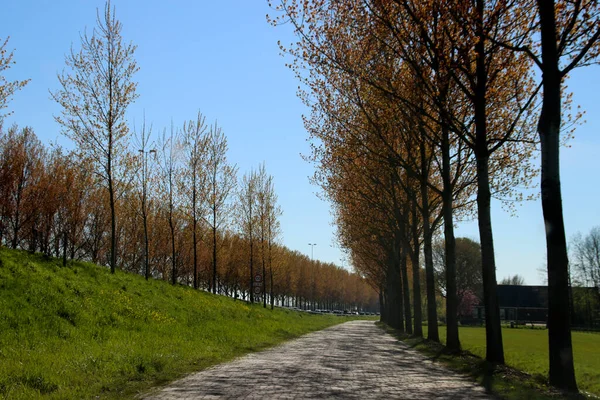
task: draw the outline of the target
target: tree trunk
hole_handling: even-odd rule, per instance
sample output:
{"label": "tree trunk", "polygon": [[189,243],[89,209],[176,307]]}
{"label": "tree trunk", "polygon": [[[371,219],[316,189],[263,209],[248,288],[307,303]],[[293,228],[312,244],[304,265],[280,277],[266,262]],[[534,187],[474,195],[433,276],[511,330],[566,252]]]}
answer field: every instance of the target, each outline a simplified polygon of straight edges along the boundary
{"label": "tree trunk", "polygon": [[394,260],[388,267],[386,283],[387,287],[386,292],[385,306],[386,322],[389,326],[402,332],[404,332],[403,306],[403,301],[401,287],[400,271],[397,256],[394,256]]}
{"label": "tree trunk", "polygon": [[31,253],[35,253],[37,249],[37,244],[38,232],[36,228],[36,223],[33,223],[31,231],[31,237],[29,243],[29,250]]}
{"label": "tree trunk", "polygon": [[111,215],[111,246],[110,265],[111,273],[114,274],[116,269],[116,249],[117,245],[116,224],[116,216],[114,192],[112,176],[110,176],[111,172],[109,172],[108,184],[109,196],[109,200]]}
{"label": "tree trunk", "polygon": [[251,236],[250,239],[250,282],[249,280],[250,286],[250,295],[249,293],[250,299],[250,303],[254,303],[253,284],[254,281],[253,276],[253,272],[254,274],[253,267],[253,241]]}
{"label": "tree trunk", "polygon": [[212,231],[213,231],[213,258],[212,289],[212,293],[216,293],[217,271],[217,241],[216,214],[216,208],[214,208],[213,211],[213,223],[214,223]]}
{"label": "tree trunk", "polygon": [[491,217],[491,198],[489,176],[489,155],[487,139],[487,74],[484,23],[484,0],[477,0],[477,12],[479,17],[477,27],[477,41],[475,46],[476,64],[475,111],[474,117],[475,121],[475,155],[477,167],[477,197],[478,221],[481,246],[483,291],[486,327],[486,360],[493,363],[504,364],[504,356],[497,291],[496,270]]}
{"label": "tree trunk", "polygon": [[263,308],[266,308],[266,276],[265,257],[264,240],[263,238],[262,245],[262,273],[263,281],[262,279],[263,299]]}
{"label": "tree trunk", "polygon": [[2,207],[2,209],[0,215],[0,246],[4,245],[4,239],[5,225],[3,216],[5,215],[5,207]]}
{"label": "tree trunk", "polygon": [[489,185],[488,162],[487,157],[478,156],[477,159],[477,169],[478,193],[477,197],[478,211],[478,220],[481,245],[483,291],[485,315],[486,333],[486,361],[503,364],[504,360],[503,346],[497,290],[496,270],[493,241],[490,206],[491,195]]}
{"label": "tree trunk", "polygon": [[382,288],[380,286],[379,293],[379,300],[380,318],[380,322],[387,322],[386,319],[386,307],[384,293]]}
{"label": "tree trunk", "polygon": [[[70,254],[69,258],[74,261],[76,249],[75,241],[73,239],[70,243]],[[71,232],[70,236],[73,238],[77,237],[76,236],[74,230],[74,228]]]}
{"label": "tree trunk", "polygon": [[442,174],[443,184],[442,201],[444,225],[445,252],[446,298],[446,321],[447,325],[446,340],[446,347],[455,352],[460,349],[457,314],[458,305],[456,275],[456,246],[453,222],[453,189],[451,181],[449,133],[448,128],[444,126],[442,129]]}
{"label": "tree trunk", "polygon": [[274,300],[273,281],[273,271],[271,265],[270,268],[270,300],[271,310],[273,310],[274,306]]}
{"label": "tree trunk", "polygon": [[175,285],[176,283],[177,276],[176,271],[176,252],[175,239],[174,224],[172,214],[172,206],[171,204],[171,209],[169,217],[169,223],[171,235],[172,259],[172,284]]}
{"label": "tree trunk", "polygon": [[21,197],[19,192],[17,195],[16,205],[15,216],[15,221],[13,225],[13,236],[11,246],[14,249],[16,249],[18,244],[18,233],[20,229],[20,199]]}
{"label": "tree trunk", "polygon": [[67,251],[68,243],[67,236],[67,232],[68,231],[64,230],[63,235],[63,267],[66,267],[67,263]]}
{"label": "tree trunk", "polygon": [[[193,280],[193,285],[194,289],[198,289],[198,271],[197,248],[197,242],[198,244],[197,235],[197,221],[196,198],[196,183],[194,178],[193,186],[192,191],[192,209],[193,227],[192,225],[193,231],[193,271],[194,275]],[[195,171],[192,173],[195,175]]]}
{"label": "tree trunk", "polygon": [[414,198],[412,202],[412,224],[411,224],[413,247],[411,253],[411,260],[413,275],[413,299],[414,327],[413,334],[418,337],[423,337],[422,324],[422,305],[420,279],[420,261],[419,257],[420,247],[420,240],[417,223],[418,221],[418,213],[417,209],[416,198]]}
{"label": "tree trunk", "polygon": [[427,312],[428,330],[427,339],[434,341],[439,342],[439,333],[438,329],[435,284],[432,249],[432,233],[430,223],[428,191],[427,182],[421,182],[421,194],[423,207],[422,211],[423,225],[424,252],[426,279],[427,303]]}
{"label": "tree trunk", "polygon": [[[270,298],[271,310],[273,310],[274,306],[274,288],[273,286],[274,280],[272,264],[272,241],[271,243],[272,234],[271,229],[269,229],[269,233],[268,254],[268,262],[270,277]],[[271,222],[269,219],[269,223],[271,224]]]}
{"label": "tree trunk", "polygon": [[55,236],[53,241],[54,243],[54,255],[56,258],[60,257],[60,236],[56,235]]}
{"label": "tree trunk", "polygon": [[574,370],[569,311],[568,260],[562,206],[559,160],[559,139],[561,120],[561,79],[556,41],[555,9],[553,0],[538,0],[542,47],[543,77],[543,104],[538,126],[541,143],[541,196],[544,220],[546,229],[548,285],[548,327],[549,349],[549,381],[551,385],[573,392],[578,392]]}
{"label": "tree trunk", "polygon": [[404,250],[399,250],[399,261],[402,284],[402,290],[404,310],[404,318],[406,333],[411,334],[413,333],[412,326],[412,322],[410,302],[409,282],[408,278],[407,269],[407,252],[404,248]]}
{"label": "tree trunk", "polygon": [[150,276],[149,259],[149,246],[147,216],[145,200],[144,199],[143,209],[143,213],[142,218],[143,216],[144,239],[145,271],[145,280],[149,280]]}

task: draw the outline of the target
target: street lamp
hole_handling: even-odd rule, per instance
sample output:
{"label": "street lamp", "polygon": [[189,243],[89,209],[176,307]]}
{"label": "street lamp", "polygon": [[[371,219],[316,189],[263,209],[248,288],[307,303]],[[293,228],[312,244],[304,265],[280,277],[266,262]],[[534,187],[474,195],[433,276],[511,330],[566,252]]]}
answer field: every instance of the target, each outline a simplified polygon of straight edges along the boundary
{"label": "street lamp", "polygon": [[[315,275],[314,271],[315,267],[314,263],[311,263],[311,279],[312,281],[311,288],[312,298],[311,300],[313,311],[314,309],[315,279]],[[313,257],[314,247],[318,244],[314,243],[308,243],[309,246],[311,246],[311,261],[313,261]]]}
{"label": "street lamp", "polygon": [[311,246],[311,261],[313,260],[313,256],[314,246],[318,245],[315,243],[308,243],[309,246]]}

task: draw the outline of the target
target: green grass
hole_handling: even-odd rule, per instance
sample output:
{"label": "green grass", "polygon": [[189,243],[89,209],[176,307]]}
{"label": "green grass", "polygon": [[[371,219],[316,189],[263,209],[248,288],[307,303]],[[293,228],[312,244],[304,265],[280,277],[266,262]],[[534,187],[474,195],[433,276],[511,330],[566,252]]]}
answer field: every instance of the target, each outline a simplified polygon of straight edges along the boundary
{"label": "green grass", "polygon": [[[430,359],[443,364],[455,371],[468,376],[483,386],[487,393],[493,394],[495,398],[514,400],[523,399],[546,400],[566,397],[561,393],[552,389],[538,379],[517,369],[506,366],[499,366],[488,363],[483,359],[468,351],[454,352],[449,352],[442,344],[413,337],[397,331],[382,323],[377,323],[383,328],[411,347],[423,353]],[[578,400],[581,396],[567,396]]]}
{"label": "green grass", "polygon": [[75,262],[63,268],[60,261],[0,247],[0,398],[20,399],[127,398],[196,370],[297,337],[308,332],[324,328],[348,320],[335,316],[315,315],[285,310],[266,310],[261,307],[179,286],[175,287],[161,281],[146,281],[140,276],[119,272],[112,276],[107,269],[88,263]]}
{"label": "green grass", "polygon": [[[379,324],[415,349],[459,372],[466,374],[484,386],[487,391],[505,399],[530,399],[581,398],[586,397],[599,398],[600,392],[600,334],[573,332],[573,339],[576,375],[579,388],[585,396],[572,395],[568,396],[548,386],[547,382],[548,366],[548,347],[547,330],[539,329],[503,329],[503,338],[506,366],[496,366],[485,361],[485,327],[460,327],[459,334],[463,351],[459,353],[450,353],[442,345],[395,332],[384,324]],[[440,337],[445,344],[446,326],[440,326]],[[427,336],[427,327],[424,325],[424,335]]]}
{"label": "green grass", "polygon": [[[517,369],[532,375],[540,382],[545,381],[548,374],[548,331],[544,329],[529,329],[523,328],[519,329],[503,328],[502,332],[506,364]],[[572,336],[576,377],[579,389],[600,396],[600,334],[584,332],[572,332]],[[480,357],[485,358],[485,327],[460,327],[459,334],[462,348]],[[440,338],[445,342],[446,329],[444,325],[440,329]]]}

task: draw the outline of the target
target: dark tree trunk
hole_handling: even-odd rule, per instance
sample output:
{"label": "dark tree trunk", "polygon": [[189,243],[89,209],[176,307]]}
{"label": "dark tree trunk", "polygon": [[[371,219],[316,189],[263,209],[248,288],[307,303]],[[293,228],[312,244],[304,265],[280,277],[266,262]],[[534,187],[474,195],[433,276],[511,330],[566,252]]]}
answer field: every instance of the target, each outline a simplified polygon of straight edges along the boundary
{"label": "dark tree trunk", "polygon": [[250,286],[250,292],[249,294],[250,298],[250,302],[253,303],[254,302],[253,285],[254,281],[253,276],[254,271],[253,270],[253,241],[251,236],[250,239],[250,282],[249,280]]}
{"label": "dark tree trunk", "polygon": [[59,235],[55,235],[54,240],[54,255],[56,258],[60,257],[60,240],[61,240]]}
{"label": "dark tree trunk", "polygon": [[[427,312],[428,330],[427,339],[434,341],[439,342],[439,336],[437,316],[437,309],[435,287],[435,281],[433,264],[432,245],[432,233],[429,218],[429,207],[424,206],[422,211],[423,221],[424,254],[426,279],[427,301]],[[423,204],[428,204],[427,186],[423,184],[424,188],[424,194],[422,192]]]}
{"label": "dark tree trunk", "polygon": [[380,286],[379,293],[379,301],[380,317],[380,321],[382,322],[386,322],[387,324],[386,306],[384,292],[382,288]]}
{"label": "dark tree trunk", "polygon": [[483,23],[484,15],[484,0],[477,0],[477,7],[478,19],[477,34],[478,40],[475,46],[475,50],[477,58],[476,63],[475,112],[475,154],[477,166],[477,199],[479,232],[481,244],[483,289],[486,329],[486,360],[490,362],[504,364],[504,357],[497,291],[496,270],[491,217],[491,197],[489,177],[489,154],[487,140],[487,102],[486,98],[487,90],[487,74],[485,42],[485,36]]}
{"label": "dark tree trunk", "polygon": [[270,272],[270,302],[271,310],[273,310],[274,306],[274,299],[273,280],[273,272],[272,267],[269,268]]}
{"label": "dark tree trunk", "polygon": [[31,233],[31,237],[29,241],[29,250],[31,253],[35,253],[37,249],[37,246],[38,232],[36,228],[36,223],[33,223],[32,226]]}
{"label": "dark tree trunk", "polygon": [[194,275],[193,280],[193,285],[194,289],[198,289],[198,270],[197,247],[198,242],[197,237],[197,221],[196,198],[196,193],[195,170],[194,173],[194,179],[192,191],[192,208],[193,216],[192,214],[193,222],[193,271]]}
{"label": "dark tree trunk", "polygon": [[116,251],[117,246],[116,223],[116,214],[115,205],[114,190],[111,173],[110,171],[109,173],[108,185],[109,189],[109,199],[111,215],[111,244],[110,265],[111,273],[114,274],[116,269]]}
{"label": "dark tree trunk", "polygon": [[270,278],[270,283],[269,287],[270,291],[270,300],[271,308],[273,311],[274,305],[274,286],[273,288],[274,280],[272,264],[272,253],[271,230],[269,230],[269,237],[270,237],[268,245],[268,262]]}
{"label": "dark tree trunk", "polygon": [[402,284],[402,290],[404,310],[405,328],[407,333],[411,334],[413,333],[412,326],[412,320],[410,302],[409,282],[408,278],[407,267],[407,255],[406,246],[404,246],[404,250],[399,250],[399,261]]}
{"label": "dark tree trunk", "polygon": [[4,222],[3,217],[5,214],[5,208],[3,207],[1,212],[0,215],[0,246],[4,245],[4,236],[5,226]]}
{"label": "dark tree trunk", "polygon": [[216,218],[217,220],[216,213],[216,208],[213,208],[213,223],[214,223],[212,231],[213,231],[213,250],[212,283],[212,292],[216,294],[217,272],[217,237]]}
{"label": "dark tree trunk", "polygon": [[13,236],[11,246],[14,249],[16,249],[18,245],[19,240],[18,239],[18,235],[20,228],[20,195],[17,196],[16,206],[15,217],[15,221],[13,225]]}
{"label": "dark tree trunk", "polygon": [[546,229],[548,285],[548,327],[549,349],[549,381],[551,385],[573,392],[578,392],[574,370],[572,345],[570,328],[568,258],[563,218],[559,161],[559,139],[561,120],[561,75],[559,71],[559,63],[556,36],[555,9],[553,0],[538,0],[542,47],[543,81],[543,104],[538,126],[541,143],[541,196],[544,220]]}
{"label": "dark tree trunk", "polygon": [[487,157],[478,156],[477,160],[478,190],[477,200],[478,208],[478,220],[481,245],[483,291],[485,315],[486,333],[486,360],[495,363],[504,363],[504,358],[502,336],[498,301],[497,296],[497,284],[490,206],[491,195],[489,186],[488,163]]}
{"label": "dark tree trunk", "polygon": [[428,188],[429,170],[424,144],[421,147],[421,155],[422,176],[420,181],[421,199],[422,208],[421,211],[423,230],[424,253],[426,280],[427,312],[428,330],[427,340],[439,342],[439,336],[437,320],[437,314],[434,271],[433,265],[432,246],[432,233],[430,223],[430,209]]}
{"label": "dark tree trunk", "polygon": [[263,295],[262,293],[263,299],[263,308],[266,308],[267,303],[266,300],[266,271],[264,255],[265,255],[264,243],[264,239],[263,238],[262,251],[262,276],[263,278],[262,283],[262,287]]}
{"label": "dark tree trunk", "polygon": [[420,259],[419,255],[420,249],[420,238],[418,230],[418,214],[416,201],[416,197],[412,203],[412,222],[411,226],[413,246],[411,253],[411,260],[413,275],[413,299],[414,327],[413,334],[418,337],[423,337],[422,324],[422,304],[421,295],[420,272]]}
{"label": "dark tree trunk", "polygon": [[403,315],[403,300],[401,286],[400,272],[397,258],[394,255],[394,261],[389,265],[386,278],[386,286],[387,284],[385,304],[386,323],[393,328],[403,332],[405,327]]}
{"label": "dark tree trunk", "polygon": [[145,266],[144,264],[145,270],[145,280],[149,280],[150,276],[149,259],[149,245],[148,232],[147,215],[145,201],[144,199],[143,212],[143,216],[142,214],[143,219],[144,237],[144,244]]}
{"label": "dark tree trunk", "polygon": [[172,282],[171,282],[174,286],[176,283],[177,278],[176,263],[176,252],[175,239],[174,224],[172,214],[172,205],[171,208],[169,219],[169,223],[171,235],[171,239],[172,261]]}
{"label": "dark tree trunk", "polygon": [[456,275],[456,246],[453,222],[453,188],[451,182],[449,132],[448,127],[442,127],[442,174],[443,184],[442,201],[444,225],[445,252],[446,298],[446,320],[447,326],[446,345],[450,350],[455,351],[460,349],[457,314],[458,305]]}
{"label": "dark tree trunk", "polygon": [[66,229],[63,233],[63,258],[62,263],[63,261],[63,267],[66,267],[67,263],[67,252],[68,242],[67,237],[67,233]]}

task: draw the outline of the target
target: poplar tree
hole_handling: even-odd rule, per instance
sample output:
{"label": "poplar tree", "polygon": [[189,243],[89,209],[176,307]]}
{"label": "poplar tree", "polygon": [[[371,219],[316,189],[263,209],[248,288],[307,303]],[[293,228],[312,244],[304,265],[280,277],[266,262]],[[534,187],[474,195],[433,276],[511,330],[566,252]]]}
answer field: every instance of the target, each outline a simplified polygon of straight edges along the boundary
{"label": "poplar tree", "polygon": [[230,201],[230,197],[237,183],[236,181],[237,167],[228,163],[227,156],[227,152],[228,148],[227,139],[221,128],[216,123],[210,127],[207,143],[207,161],[205,165],[206,183],[206,194],[205,205],[208,210],[208,214],[205,219],[211,231],[212,251],[212,270],[210,286],[213,293],[216,293],[217,277],[218,253],[217,241],[219,231],[225,228],[228,222],[233,209]]}
{"label": "poplar tree", "polygon": [[256,201],[257,183],[257,173],[252,169],[249,173],[244,174],[238,192],[238,206],[236,210],[238,214],[237,219],[241,234],[248,244],[249,256],[249,287],[250,291],[249,296],[250,303],[254,302],[253,284],[254,280],[254,245],[255,233],[258,222],[257,219],[258,214]]}
{"label": "poplar tree", "polygon": [[81,37],[81,48],[78,52],[72,49],[65,59],[67,69],[57,76],[61,87],[50,95],[62,108],[61,116],[55,116],[55,120],[63,127],[63,133],[74,141],[82,157],[91,161],[91,167],[108,192],[111,218],[111,232],[110,263],[111,273],[115,273],[117,252],[117,218],[116,207],[117,197],[116,190],[117,176],[120,171],[120,162],[125,151],[130,134],[125,118],[127,107],[135,101],[137,84],[133,79],[134,75],[139,69],[134,58],[136,47],[132,44],[125,44],[121,35],[122,25],[116,18],[114,9],[108,0],[103,13],[97,12],[97,24],[90,37],[86,32]]}
{"label": "poplar tree", "polygon": [[198,244],[202,237],[202,233],[199,238],[198,226],[204,211],[201,206],[204,203],[202,199],[206,194],[206,187],[207,175],[202,169],[207,157],[208,129],[205,123],[205,119],[201,113],[198,113],[197,119],[184,124],[182,134],[182,138],[185,149],[184,160],[185,167],[183,172],[182,189],[186,199],[186,207],[190,215],[192,226],[193,268],[193,287],[198,290]]}

